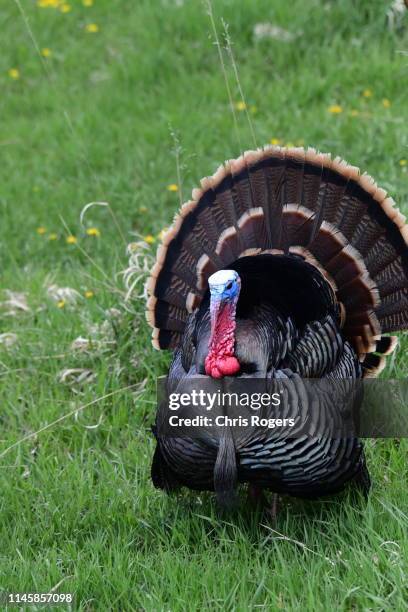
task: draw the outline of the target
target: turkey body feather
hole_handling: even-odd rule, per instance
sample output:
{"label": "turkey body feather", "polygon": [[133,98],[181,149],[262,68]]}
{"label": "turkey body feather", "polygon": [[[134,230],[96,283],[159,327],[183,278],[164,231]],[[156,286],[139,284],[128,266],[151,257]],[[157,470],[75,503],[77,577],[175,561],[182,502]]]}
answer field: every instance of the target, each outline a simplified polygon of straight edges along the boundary
{"label": "turkey body feather", "polygon": [[[154,485],[170,491],[182,485],[196,490],[216,490],[220,499],[226,501],[238,483],[247,482],[258,487],[302,497],[316,497],[341,491],[348,482],[355,482],[365,490],[370,486],[362,442],[354,435],[330,435],[330,424],[344,420],[335,391],[329,392],[328,382],[337,390],[339,382],[377,375],[384,365],[384,356],[394,350],[397,340],[382,333],[406,328],[408,321],[408,253],[405,220],[382,189],[378,188],[372,179],[347,164],[311,150],[266,148],[231,161],[202,183],[202,187],[183,208],[162,243],[149,284],[148,320],[154,328],[153,341],[157,348],[175,348],[167,382],[169,394],[176,389],[188,389],[198,377],[222,377],[224,364],[238,364],[235,379],[260,379],[273,386],[277,381],[290,380],[294,400],[306,422],[314,412],[313,435],[290,435],[258,426],[239,434],[227,427],[217,439],[204,429],[194,437],[158,436],[152,470]],[[327,382],[314,398],[306,388],[303,379],[319,379]],[[169,406],[159,405],[156,423],[158,433]],[[216,279],[225,279],[224,286],[214,285]],[[221,382],[228,389],[230,378]],[[217,270],[228,271],[219,277]]]}
{"label": "turkey body feather", "polygon": [[[337,305],[333,303],[323,308],[324,299],[317,301],[315,310],[321,313],[322,318],[301,322],[305,317],[304,310],[299,316],[283,314],[267,300],[268,287],[258,284],[252,291],[244,292],[242,305],[237,312],[235,340],[235,354],[241,366],[240,377],[258,377],[264,379],[286,378],[294,381],[305,377],[360,378],[363,370],[351,345],[342,338]],[[338,491],[364,468],[363,445],[356,437],[330,438],[324,421],[319,435],[290,438],[261,428],[251,427],[249,433],[240,437],[232,433],[237,474],[233,481],[242,482],[301,497],[313,497]],[[217,490],[214,474],[220,446],[212,440],[206,443],[204,434],[202,439],[164,437],[158,440],[163,471],[169,468],[169,480],[199,490]],[[210,320],[208,298],[206,297],[198,310],[190,315],[181,346],[175,353],[170,369],[168,381],[169,393],[177,389],[189,390],[190,381],[201,375],[205,375],[204,364],[210,337]],[[311,276],[305,274],[306,284],[310,283]],[[286,281],[290,288],[292,280],[289,275]],[[287,309],[296,311],[287,301]],[[256,258],[252,258],[251,265],[256,265]],[[294,259],[293,264],[298,267],[300,263]],[[309,297],[309,312],[313,311]],[[246,287],[244,275],[241,286]],[[327,399],[332,403],[332,396]]]}

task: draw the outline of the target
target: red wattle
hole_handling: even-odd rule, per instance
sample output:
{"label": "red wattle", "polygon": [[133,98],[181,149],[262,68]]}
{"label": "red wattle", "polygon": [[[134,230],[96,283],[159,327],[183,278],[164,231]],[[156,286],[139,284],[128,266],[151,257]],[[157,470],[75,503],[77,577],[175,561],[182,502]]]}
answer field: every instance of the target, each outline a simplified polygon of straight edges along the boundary
{"label": "red wattle", "polygon": [[218,361],[217,365],[219,369],[224,376],[231,376],[235,374],[239,371],[240,367],[238,360],[234,356],[230,356]]}
{"label": "red wattle", "polygon": [[240,369],[240,365],[236,357],[232,356],[218,357],[210,353],[206,358],[205,363],[205,370],[206,374],[214,378],[221,378],[224,376],[231,376],[237,373]]}

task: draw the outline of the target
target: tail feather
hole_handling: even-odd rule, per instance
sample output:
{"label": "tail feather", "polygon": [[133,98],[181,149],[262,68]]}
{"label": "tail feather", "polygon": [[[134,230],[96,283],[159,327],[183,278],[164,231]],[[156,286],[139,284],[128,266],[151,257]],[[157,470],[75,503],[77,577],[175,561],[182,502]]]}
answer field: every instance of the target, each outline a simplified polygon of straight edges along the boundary
{"label": "tail feather", "polygon": [[304,175],[305,153],[303,149],[294,150],[298,152],[298,153],[287,159],[285,174],[286,176],[286,202],[290,204],[298,204],[301,200]]}
{"label": "tail feather", "polygon": [[281,244],[282,226],[282,210],[283,206],[282,191],[285,179],[285,160],[284,153],[279,149],[275,158],[271,158],[271,164],[261,163],[265,178],[265,182],[267,187],[268,198],[266,206],[264,209],[265,223],[269,238],[265,249],[279,249]]}
{"label": "tail feather", "polygon": [[338,212],[339,218],[337,222],[337,226],[342,234],[348,242],[350,242],[356,226],[360,224],[362,218],[365,213],[367,207],[364,201],[360,200],[357,181],[359,176],[358,169],[355,168],[345,190],[342,200],[342,206],[340,207]]}
{"label": "tail feather", "polygon": [[342,203],[351,176],[346,172],[347,164],[337,157],[332,162],[330,170],[325,172],[324,176],[327,183],[327,188],[328,192],[326,209],[324,215],[326,221],[330,222],[333,226],[338,227],[338,218],[342,208]]}
{"label": "tail feather", "polygon": [[311,229],[309,240],[309,246],[314,244],[315,241],[323,222],[325,218],[325,213],[326,207],[328,203],[329,194],[329,190],[328,183],[325,176],[326,170],[323,166],[323,168],[320,187],[313,219],[313,223]]}
{"label": "tail feather", "polygon": [[[302,207],[309,210],[313,213],[317,204],[321,185],[321,181],[323,169],[323,165],[315,160],[313,163],[310,161],[305,161],[304,173],[303,180],[301,202]],[[308,152],[314,153],[313,149]]]}
{"label": "tail feather", "polygon": [[[264,224],[264,233],[261,239],[261,241],[263,248],[268,249],[272,248],[272,228],[269,221],[270,217],[269,213],[271,200],[270,191],[268,185],[267,177],[262,166],[258,166],[248,166],[249,174],[249,178],[251,186],[253,200],[256,204],[256,206],[261,208],[263,212]],[[250,156],[246,163],[250,163]]]}
{"label": "tail feather", "polygon": [[395,336],[383,336],[377,341],[375,351],[380,354],[384,355],[388,355],[392,354],[398,345],[398,338]]}
{"label": "tail feather", "polygon": [[385,357],[372,354],[367,355],[362,364],[364,375],[367,378],[373,378],[378,376],[382,372],[386,365]]}

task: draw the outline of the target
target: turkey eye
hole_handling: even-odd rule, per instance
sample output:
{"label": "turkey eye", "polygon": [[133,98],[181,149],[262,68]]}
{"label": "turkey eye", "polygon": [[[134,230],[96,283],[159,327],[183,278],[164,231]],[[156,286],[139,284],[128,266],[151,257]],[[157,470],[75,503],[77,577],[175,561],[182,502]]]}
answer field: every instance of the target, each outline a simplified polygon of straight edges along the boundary
{"label": "turkey eye", "polygon": [[226,289],[228,290],[232,288],[233,284],[234,283],[230,282],[226,285]]}

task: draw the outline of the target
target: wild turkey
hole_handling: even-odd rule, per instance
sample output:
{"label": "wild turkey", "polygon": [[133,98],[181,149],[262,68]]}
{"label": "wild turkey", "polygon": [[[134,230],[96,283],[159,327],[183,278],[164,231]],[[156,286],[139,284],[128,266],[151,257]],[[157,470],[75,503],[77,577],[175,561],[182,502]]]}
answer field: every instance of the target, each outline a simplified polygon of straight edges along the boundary
{"label": "wild turkey", "polygon": [[[340,159],[310,149],[265,147],[223,164],[212,177],[201,180],[201,188],[193,191],[192,200],[184,204],[162,242],[148,284],[147,319],[153,329],[153,345],[158,349],[174,349],[168,380],[169,394],[181,384],[187,389],[195,376],[227,380],[254,377],[325,378],[332,381],[377,376],[385,365],[385,356],[395,350],[396,338],[382,334],[408,328],[408,225],[390,197],[369,177]],[[296,496],[312,498],[341,491],[349,481],[368,491],[370,484],[362,443],[356,436],[336,437],[320,435],[294,438],[280,436],[278,432],[256,431],[242,441],[226,428],[225,434],[214,443],[204,430],[196,436],[158,436],[152,467],[153,485],[168,491],[183,486],[198,490],[216,490],[220,499],[227,499],[238,484],[248,482],[253,492],[265,489]],[[160,405],[155,426],[160,425],[167,412],[167,405]]]}

